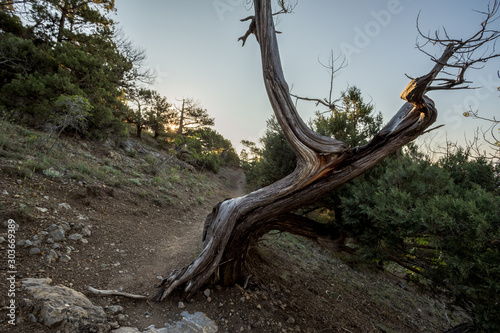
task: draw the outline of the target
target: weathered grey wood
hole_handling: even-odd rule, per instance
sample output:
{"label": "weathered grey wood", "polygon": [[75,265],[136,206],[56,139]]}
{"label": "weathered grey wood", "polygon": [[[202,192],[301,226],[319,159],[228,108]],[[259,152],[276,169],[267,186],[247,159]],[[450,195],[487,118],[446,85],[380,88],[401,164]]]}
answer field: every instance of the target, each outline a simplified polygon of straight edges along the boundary
{"label": "weathered grey wood", "polygon": [[[401,98],[407,101],[389,122],[370,142],[363,146],[349,148],[343,142],[314,133],[303,121],[294,106],[282,70],[270,0],[254,0],[255,17],[251,17],[250,32],[256,35],[261,50],[263,77],[267,93],[277,119],[298,158],[297,166],[293,173],[277,182],[242,197],[227,200],[217,205],[205,221],[204,240],[205,249],[190,265],[175,271],[160,284],[161,291],[155,296],[155,300],[162,300],[179,287],[191,294],[211,279],[226,284],[234,283],[244,275],[244,265],[250,246],[263,235],[272,230],[281,230],[303,236],[335,250],[349,250],[342,246],[343,234],[329,235],[326,229],[313,221],[290,214],[293,210],[318,199],[368,170],[390,154],[420,135],[435,121],[437,114],[433,101],[424,95],[429,85],[453,54],[453,45],[447,48],[440,59],[429,73],[411,81],[402,93]],[[245,41],[249,33],[241,38]]]}
{"label": "weathered grey wood", "polygon": [[114,290],[102,290],[94,288],[90,286],[88,286],[88,290],[93,293],[97,295],[106,296],[121,296],[134,299],[144,300],[148,300],[149,298],[148,296],[132,294],[125,292]]}

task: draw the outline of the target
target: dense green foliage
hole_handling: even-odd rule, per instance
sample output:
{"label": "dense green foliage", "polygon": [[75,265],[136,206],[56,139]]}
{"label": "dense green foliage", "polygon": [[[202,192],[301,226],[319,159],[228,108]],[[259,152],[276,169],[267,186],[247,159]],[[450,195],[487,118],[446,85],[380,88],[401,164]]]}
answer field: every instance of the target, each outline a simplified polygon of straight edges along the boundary
{"label": "dense green foliage", "polygon": [[131,89],[129,92],[129,98],[132,102],[133,106],[129,108],[129,110],[125,117],[126,121],[136,126],[136,137],[141,138],[142,129],[151,129],[154,133],[154,137],[157,138],[167,131],[167,127],[173,120],[176,116],[171,104],[167,100],[167,99],[154,90],[142,88],[138,89]]}
{"label": "dense green foliage", "polygon": [[140,139],[143,129],[152,132],[154,137],[177,150],[187,147],[195,165],[215,171],[222,165],[237,162],[237,157],[229,141],[210,128],[215,122],[208,112],[192,100],[183,100],[181,109],[176,107],[156,91],[145,87],[154,81],[154,75],[144,67],[145,52],[138,49],[119,32],[109,15],[115,11],[114,0],[26,0],[22,2],[0,1],[0,107],[8,113],[11,121],[47,131],[50,137],[65,132],[77,133],[81,136],[94,139],[103,139],[111,135],[121,137],[127,135],[128,123],[135,125],[135,134]]}
{"label": "dense green foliage", "polygon": [[[410,144],[368,172],[300,211],[308,217],[327,224],[333,235],[342,234],[355,241],[348,246],[356,248],[358,256],[379,266],[389,262],[397,263],[406,271],[409,279],[429,288],[438,295],[445,295],[450,302],[460,306],[470,314],[479,331],[495,332],[500,330],[500,191],[499,166],[481,157],[474,159],[466,149],[448,149],[446,155],[436,161],[432,161]],[[381,115],[373,115],[373,106],[364,103],[359,90],[355,86],[342,94],[341,103],[338,108],[327,113],[318,113],[310,125],[318,132],[341,140],[353,147],[366,143],[380,128],[382,121]],[[250,142],[245,142],[248,150],[243,155],[248,180],[253,188],[264,186],[285,176],[295,168],[293,153],[276,121],[271,118],[266,132],[261,141],[261,148]]]}
{"label": "dense green foliage", "polygon": [[384,167],[353,182],[350,186],[349,196],[342,197],[343,222],[335,227],[341,228],[358,242],[360,252],[368,259],[397,262],[408,270],[410,277],[429,286],[436,292],[448,294],[454,302],[470,312],[477,326],[486,331],[500,331],[500,205],[498,167],[481,158],[473,158],[465,151],[460,149],[434,162],[416,154],[404,154],[386,161]]}
{"label": "dense green foliage", "polygon": [[[114,8],[114,1],[85,1],[81,0],[63,1],[30,1],[16,10],[6,11],[0,16],[2,30],[0,34],[1,56],[0,75],[0,103],[10,110],[15,110],[17,120],[31,126],[42,127],[53,114],[55,101],[62,95],[80,96],[89,101],[93,108],[89,121],[89,136],[103,137],[112,132],[119,132],[124,130],[121,114],[125,108],[121,98],[123,90],[131,82],[126,82],[126,72],[133,70],[133,63],[119,52],[114,38],[113,21],[107,17]],[[26,26],[22,25],[20,17],[25,18]]]}
{"label": "dense green foliage", "polygon": [[208,127],[206,128],[201,128],[195,131],[191,131],[189,135],[176,135],[174,141],[175,146],[180,148],[178,153],[179,157],[186,160],[200,168],[204,168],[217,173],[221,166],[226,165],[239,166],[239,158],[230,141],[226,139],[216,131]]}
{"label": "dense green foliage", "polygon": [[242,165],[245,171],[246,179],[246,184],[249,189],[259,188],[270,184],[289,174],[294,170],[296,162],[296,158],[288,142],[275,117],[274,116],[267,121],[267,127],[264,137],[259,141],[262,145],[262,149],[257,149],[255,143],[246,141],[241,142],[250,150],[250,156],[245,149],[240,156],[242,161]]}

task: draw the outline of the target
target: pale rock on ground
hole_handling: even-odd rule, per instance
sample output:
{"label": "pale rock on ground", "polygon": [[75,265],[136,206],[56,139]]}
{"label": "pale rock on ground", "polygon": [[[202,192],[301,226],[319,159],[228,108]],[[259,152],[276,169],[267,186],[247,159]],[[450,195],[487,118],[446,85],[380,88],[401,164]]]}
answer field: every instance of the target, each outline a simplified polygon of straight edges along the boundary
{"label": "pale rock on ground", "polygon": [[63,332],[77,332],[81,331],[102,332],[109,332],[111,328],[107,321],[106,315],[102,307],[96,306],[83,294],[74,290],[61,285],[54,286],[50,285],[52,281],[50,278],[39,279],[33,278],[22,279],[21,285],[23,289],[33,296],[33,301],[30,299],[24,299],[22,303],[23,313],[27,313],[27,317],[33,317],[42,322],[45,326],[52,327],[56,327]]}
{"label": "pale rock on ground", "polygon": [[[95,305],[82,293],[61,285],[53,286],[51,278],[26,278],[21,281],[22,286],[33,298],[23,299],[21,303],[22,312],[28,320],[41,322],[46,326],[57,329],[62,332],[90,332],[103,333],[107,332],[120,333],[141,333],[137,328],[123,327],[111,331],[111,327],[117,327],[110,323],[103,308]],[[153,325],[145,329],[142,333],[217,333],[218,329],[217,325],[201,311],[193,314],[185,311],[181,313],[183,319],[173,325],[167,324],[162,328],[157,328]],[[110,315],[115,315],[123,313],[124,309],[120,306],[109,306],[107,310]]]}

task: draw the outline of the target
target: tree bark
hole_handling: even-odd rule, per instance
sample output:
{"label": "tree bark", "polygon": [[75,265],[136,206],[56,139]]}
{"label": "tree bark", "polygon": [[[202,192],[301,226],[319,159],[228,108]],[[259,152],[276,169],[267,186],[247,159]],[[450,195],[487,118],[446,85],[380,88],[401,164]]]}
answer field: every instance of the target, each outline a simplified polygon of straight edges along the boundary
{"label": "tree bark", "polygon": [[424,95],[429,85],[453,54],[453,46],[448,47],[429,74],[411,81],[400,96],[406,102],[381,131],[365,146],[350,148],[341,141],[319,135],[306,126],[298,114],[290,95],[282,70],[274,26],[270,0],[254,0],[255,13],[249,31],[255,34],[260,46],[264,81],[267,93],[275,114],[298,159],[296,169],[288,176],[268,186],[241,197],[226,200],[218,204],[206,219],[203,237],[205,249],[190,265],[172,272],[169,278],[162,281],[159,293],[153,298],[159,301],[165,298],[176,288],[183,287],[185,292],[191,294],[208,282],[219,282],[225,285],[233,284],[243,277],[245,270],[245,260],[251,245],[270,230],[279,230],[302,236],[335,250],[349,250],[342,246],[343,234],[330,234],[324,225],[290,213],[301,206],[311,203],[373,167],[383,159],[420,135],[435,121],[437,114],[433,101]]}
{"label": "tree bark", "polygon": [[143,127],[143,125],[141,124],[136,124],[136,137],[139,139],[141,139],[141,135]]}
{"label": "tree bark", "polygon": [[62,42],[64,34],[64,29],[66,18],[68,14],[68,5],[65,0],[63,2],[61,10],[61,16],[59,22],[58,32],[57,39],[57,44],[59,44]]}
{"label": "tree bark", "polygon": [[181,112],[180,117],[178,130],[177,134],[181,135],[183,134],[184,124],[184,119],[185,105],[185,101],[183,98]]}

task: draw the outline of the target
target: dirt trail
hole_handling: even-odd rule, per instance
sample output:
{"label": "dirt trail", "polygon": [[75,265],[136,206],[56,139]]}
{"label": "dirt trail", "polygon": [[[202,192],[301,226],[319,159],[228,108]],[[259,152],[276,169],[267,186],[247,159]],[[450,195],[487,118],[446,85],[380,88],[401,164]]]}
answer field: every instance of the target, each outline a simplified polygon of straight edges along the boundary
{"label": "dirt trail", "polygon": [[233,197],[237,197],[245,195],[245,183],[246,181],[244,172],[241,168],[233,167],[225,168],[223,177],[227,177],[228,186],[230,190]]}
{"label": "dirt trail", "polygon": [[202,234],[205,217],[210,213],[212,207],[219,202],[229,197],[236,197],[244,195],[245,177],[242,168],[223,168],[217,176],[225,186],[225,191],[218,193],[204,205],[191,205],[190,209],[174,217],[169,214],[166,218],[164,230],[155,228],[153,233],[149,230],[148,246],[143,247],[131,258],[125,259],[121,266],[129,272],[134,272],[134,274],[122,274],[110,279],[107,288],[112,289],[121,289],[134,292],[151,294],[153,290],[152,286],[160,282],[160,277],[166,278],[172,270],[188,265],[202,250]]}

